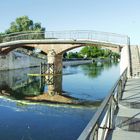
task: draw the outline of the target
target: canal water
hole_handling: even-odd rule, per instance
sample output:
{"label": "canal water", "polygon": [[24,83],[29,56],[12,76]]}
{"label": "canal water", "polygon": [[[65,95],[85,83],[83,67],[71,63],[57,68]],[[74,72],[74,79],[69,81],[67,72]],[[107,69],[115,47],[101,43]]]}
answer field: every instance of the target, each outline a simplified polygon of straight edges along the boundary
{"label": "canal water", "polygon": [[106,96],[113,85],[119,77],[119,64],[115,63],[104,63],[99,65],[95,64],[88,64],[84,65],[70,66],[63,68],[63,75],[59,75],[53,76],[49,75],[40,77],[41,76],[35,76],[35,74],[39,73],[39,68],[30,68],[0,72],[0,139],[3,140],[73,140],[77,139],[80,134],[94,114],[98,108],[100,104]]}

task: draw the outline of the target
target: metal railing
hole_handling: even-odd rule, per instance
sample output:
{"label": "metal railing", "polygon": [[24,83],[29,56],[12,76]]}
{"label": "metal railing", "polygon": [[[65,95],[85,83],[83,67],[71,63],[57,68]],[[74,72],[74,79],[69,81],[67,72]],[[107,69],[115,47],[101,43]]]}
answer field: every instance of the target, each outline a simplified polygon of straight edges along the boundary
{"label": "metal railing", "polygon": [[19,40],[30,40],[41,39],[45,39],[45,32],[19,32],[15,33],[8,34],[1,36],[2,38],[2,42],[7,42]]}
{"label": "metal railing", "polygon": [[124,35],[117,34],[113,33],[102,32],[98,31],[82,30],[73,30],[69,31],[56,31],[38,32],[36,31],[32,32],[22,32],[9,34],[2,36],[2,42],[7,42],[17,40],[35,39],[66,39],[81,40],[79,39],[85,40],[101,42],[110,43],[120,45],[127,45],[128,43],[128,36]]}
{"label": "metal railing", "polygon": [[114,126],[113,119],[114,114],[117,110],[119,101],[122,97],[122,95],[125,85],[127,78],[127,69],[125,69],[125,70],[119,78],[112,89],[111,90],[109,94],[102,103],[101,105],[93,117],[84,130],[79,137],[78,140],[105,140],[106,137],[109,130],[113,129]]}

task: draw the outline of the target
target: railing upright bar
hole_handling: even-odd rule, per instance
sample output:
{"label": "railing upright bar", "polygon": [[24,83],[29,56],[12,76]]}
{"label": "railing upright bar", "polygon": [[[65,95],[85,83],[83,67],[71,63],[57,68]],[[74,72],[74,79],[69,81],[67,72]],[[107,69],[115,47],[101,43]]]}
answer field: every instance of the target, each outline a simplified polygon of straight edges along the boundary
{"label": "railing upright bar", "polygon": [[112,94],[110,99],[109,106],[109,129],[112,129],[112,126],[113,122],[111,121],[113,121],[112,117],[113,119],[112,110]]}
{"label": "railing upright bar", "polygon": [[127,39],[128,37],[124,35],[122,35],[111,33],[102,32],[98,31],[96,31],[80,30],[82,31],[74,30],[70,31],[50,31],[44,32],[40,31],[40,32],[35,31],[29,32],[22,32],[9,34],[2,36],[3,40],[3,42],[7,42],[16,40],[33,39],[76,39],[74,40],[78,39],[93,40],[103,42],[110,43],[114,44],[127,45]]}
{"label": "railing upright bar", "polygon": [[[123,89],[122,84],[123,82],[120,78],[119,87],[119,93],[120,97],[119,95],[119,101],[122,97],[122,87]],[[124,80],[124,79],[123,78],[123,80]]]}

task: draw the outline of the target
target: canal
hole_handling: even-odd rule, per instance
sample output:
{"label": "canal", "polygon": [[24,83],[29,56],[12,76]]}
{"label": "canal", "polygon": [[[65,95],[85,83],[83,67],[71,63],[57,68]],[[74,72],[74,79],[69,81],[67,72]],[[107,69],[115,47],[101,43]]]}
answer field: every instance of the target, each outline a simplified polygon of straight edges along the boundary
{"label": "canal", "polygon": [[99,65],[95,64],[88,64],[72,66],[68,66],[63,69],[63,75],[39,77],[41,76],[29,75],[39,73],[39,68],[30,68],[0,72],[0,113],[0,139],[5,140],[69,140],[73,140],[77,139],[80,134],[94,114],[102,101],[108,93],[111,88],[119,76],[119,63],[104,63]]}

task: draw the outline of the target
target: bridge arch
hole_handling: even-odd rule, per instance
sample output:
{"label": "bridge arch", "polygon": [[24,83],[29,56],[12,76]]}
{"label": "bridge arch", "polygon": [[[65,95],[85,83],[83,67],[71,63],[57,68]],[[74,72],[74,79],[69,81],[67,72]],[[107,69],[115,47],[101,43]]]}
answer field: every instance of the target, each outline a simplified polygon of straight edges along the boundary
{"label": "bridge arch", "polygon": [[1,47],[0,54],[1,55],[6,55],[12,51],[18,48],[24,48],[28,50],[32,49],[30,48],[35,49],[40,49],[40,51],[41,51],[45,54],[47,55],[47,53],[43,50],[38,47],[35,47],[31,45],[24,45],[18,46],[20,45],[16,45],[14,46],[10,47],[12,46],[10,46],[2,48]]}
{"label": "bridge arch", "polygon": [[[33,41],[32,43],[32,40],[22,40],[20,43],[16,41],[6,43],[1,43],[0,45],[1,49],[1,51],[7,50],[7,52],[9,52],[17,48],[23,47],[28,48],[28,47],[31,48],[35,48],[39,49],[45,53],[47,54],[49,50],[55,50],[56,54],[61,54],[67,51],[77,48],[84,46],[98,46],[104,48],[106,48],[112,50],[118,50],[119,53],[120,51],[123,46],[118,45],[109,43],[107,44],[103,44],[105,43],[90,41],[91,42],[84,41],[86,42],[82,41],[70,41],[66,42],[68,41],[62,42],[55,42],[55,45],[54,43],[49,41],[50,40],[43,40],[43,42],[39,40]],[[1,45],[2,45],[4,46],[1,47]]]}
{"label": "bridge arch", "polygon": [[[62,56],[63,52],[76,48],[83,46],[92,46],[96,44],[98,44],[102,46],[106,46],[109,48],[116,48],[119,46],[122,48],[126,48],[126,60],[125,64],[129,69],[129,74],[130,72],[130,53],[129,49],[130,45],[129,38],[126,36],[124,36],[116,34],[102,32],[94,31],[65,31],[55,32],[52,31],[48,32],[40,32],[24,33],[20,33],[18,36],[16,33],[15,37],[12,33],[12,36],[9,35],[3,38],[3,43],[0,43],[0,46],[1,50],[2,50],[9,47],[9,51],[12,48],[21,47],[19,46],[29,47],[29,46],[40,49],[41,50],[47,54],[49,54],[48,57],[48,62],[54,63],[54,65],[58,65],[56,64],[61,63],[60,59],[62,59]],[[53,52],[55,58],[53,60],[51,54],[52,51],[56,52],[54,54]],[[58,69],[59,70],[61,66],[58,66],[57,70]]]}

